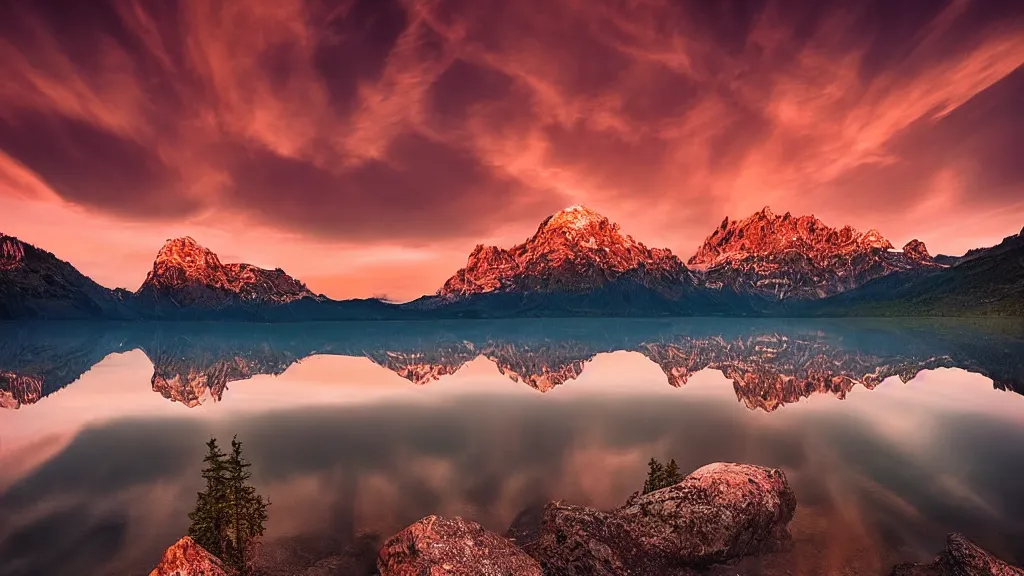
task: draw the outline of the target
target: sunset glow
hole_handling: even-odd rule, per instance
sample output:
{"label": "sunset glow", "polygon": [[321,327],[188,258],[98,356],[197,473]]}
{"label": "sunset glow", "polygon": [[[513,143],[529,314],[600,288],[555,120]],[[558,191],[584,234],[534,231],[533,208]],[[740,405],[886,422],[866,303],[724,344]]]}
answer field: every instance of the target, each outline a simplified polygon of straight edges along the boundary
{"label": "sunset glow", "polygon": [[1024,221],[1024,116],[1017,109],[1024,95],[1024,25],[1019,4],[990,2],[862,2],[824,9],[818,3],[528,0],[519,2],[398,0],[300,1],[159,4],[130,0],[45,7],[42,3],[15,3],[0,10],[0,230],[53,252],[102,284],[137,289],[165,239],[189,234],[227,260],[281,268],[332,298],[386,295],[403,301],[438,289],[478,242],[510,247],[533,233],[541,219],[570,204],[586,204],[650,247],[667,247],[686,260],[724,217],[742,218],[769,204],[776,213],[814,214],[831,225],[878,229],[897,246],[917,237],[934,253],[958,254],[1017,232]]}

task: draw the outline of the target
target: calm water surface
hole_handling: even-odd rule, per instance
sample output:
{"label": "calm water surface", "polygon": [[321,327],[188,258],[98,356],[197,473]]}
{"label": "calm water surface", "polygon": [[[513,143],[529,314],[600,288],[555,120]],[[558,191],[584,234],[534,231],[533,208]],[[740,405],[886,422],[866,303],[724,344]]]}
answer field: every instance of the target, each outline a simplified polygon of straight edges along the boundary
{"label": "calm water surface", "polygon": [[185,533],[200,478],[205,439],[239,436],[253,465],[254,481],[271,502],[267,553],[314,557],[392,533],[427,514],[462,515],[502,533],[521,509],[555,498],[604,508],[618,505],[643,484],[648,458],[675,458],[686,471],[714,461],[738,461],[783,467],[798,497],[794,554],[799,573],[885,574],[895,561],[926,560],[941,548],[945,533],[958,530],[1017,565],[1024,562],[1024,331],[1020,321],[533,320],[529,321],[286,325],[176,324],[0,324],[0,541],[0,575],[147,575],[166,547]]}

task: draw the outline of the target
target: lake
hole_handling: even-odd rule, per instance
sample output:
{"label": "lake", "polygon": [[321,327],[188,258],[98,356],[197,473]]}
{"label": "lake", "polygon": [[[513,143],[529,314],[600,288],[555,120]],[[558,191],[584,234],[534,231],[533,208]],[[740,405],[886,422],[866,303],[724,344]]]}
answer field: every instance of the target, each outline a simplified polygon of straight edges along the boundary
{"label": "lake", "polygon": [[[371,551],[385,537],[427,514],[464,515],[502,534],[520,510],[554,499],[606,508],[619,505],[643,484],[649,458],[675,459],[686,472],[713,461],[747,462],[784,468],[798,499],[791,564],[799,574],[886,574],[896,561],[925,561],[941,550],[946,533],[957,530],[1011,563],[1024,564],[1024,323],[1020,320],[547,319],[543,320],[283,324],[171,323],[5,323],[0,331],[0,576],[82,576],[147,574],[167,547],[186,533],[208,437],[242,440],[259,490],[271,499],[265,553],[298,566],[344,550]],[[372,573],[356,561],[350,574]]]}

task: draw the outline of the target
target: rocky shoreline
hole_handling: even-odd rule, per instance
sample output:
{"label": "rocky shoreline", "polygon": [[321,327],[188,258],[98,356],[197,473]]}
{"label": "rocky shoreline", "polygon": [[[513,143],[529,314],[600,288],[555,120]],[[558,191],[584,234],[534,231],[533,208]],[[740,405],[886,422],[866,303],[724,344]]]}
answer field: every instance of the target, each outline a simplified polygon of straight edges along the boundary
{"label": "rocky shoreline", "polygon": [[[557,501],[520,513],[504,536],[488,531],[474,521],[456,517],[426,516],[386,540],[376,554],[378,576],[695,576],[702,574],[745,574],[736,563],[742,559],[784,551],[793,544],[788,526],[796,510],[797,500],[782,470],[745,464],[713,463],[696,470],[675,485],[645,494],[635,493],[619,508],[604,511]],[[892,569],[891,576],[1024,576],[1024,570],[1006,564],[959,534],[950,534],[944,551],[928,564],[899,564]],[[171,546],[150,576],[230,576],[220,561],[186,537]],[[347,561],[323,561],[297,572],[292,576],[324,576],[353,573]]]}

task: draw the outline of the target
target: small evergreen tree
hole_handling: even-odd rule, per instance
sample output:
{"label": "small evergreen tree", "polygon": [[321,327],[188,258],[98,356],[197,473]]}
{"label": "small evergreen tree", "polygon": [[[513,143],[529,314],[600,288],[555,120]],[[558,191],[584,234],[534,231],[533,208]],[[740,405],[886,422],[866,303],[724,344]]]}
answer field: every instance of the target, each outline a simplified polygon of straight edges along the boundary
{"label": "small evergreen tree", "polygon": [[214,437],[207,442],[208,452],[204,460],[206,466],[201,473],[206,482],[205,490],[197,493],[196,507],[189,515],[191,522],[188,533],[198,545],[218,557],[223,557],[227,524],[227,456],[220,450]]}
{"label": "small evergreen tree", "polygon": [[649,472],[643,488],[643,494],[645,494],[680,483],[684,478],[680,472],[677,464],[675,460],[671,459],[667,465],[661,463],[652,457],[649,462]]}
{"label": "small evergreen tree", "polygon": [[226,543],[224,560],[241,575],[245,576],[252,573],[252,564],[255,557],[254,553],[259,541],[265,530],[264,524],[267,519],[267,508],[270,502],[265,500],[248,481],[251,477],[250,463],[242,457],[242,444],[236,437],[232,441],[232,451],[227,461],[227,497],[230,512],[228,538]]}
{"label": "small evergreen tree", "polygon": [[206,489],[198,493],[196,507],[189,515],[191,522],[189,534],[195,542],[220,559],[238,576],[250,576],[253,572],[253,563],[259,539],[263,535],[269,502],[262,497],[248,481],[252,475],[248,470],[251,465],[242,455],[242,444],[236,438],[232,439],[232,451],[230,455],[224,454],[218,447],[216,439],[212,438],[207,442],[208,452],[203,461],[207,464],[202,473],[206,483]]}
{"label": "small evergreen tree", "polygon": [[678,483],[682,481],[684,477],[679,473],[679,468],[675,460],[672,458],[665,468],[664,479],[664,487],[670,486]]}
{"label": "small evergreen tree", "polygon": [[648,475],[643,488],[643,493],[645,494],[657,490],[657,486],[661,485],[661,479],[664,474],[664,470],[662,465],[656,459],[652,457],[648,463],[649,469]]}

